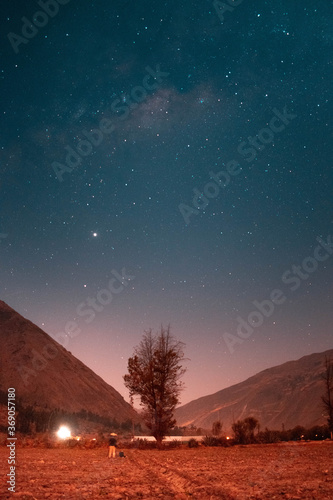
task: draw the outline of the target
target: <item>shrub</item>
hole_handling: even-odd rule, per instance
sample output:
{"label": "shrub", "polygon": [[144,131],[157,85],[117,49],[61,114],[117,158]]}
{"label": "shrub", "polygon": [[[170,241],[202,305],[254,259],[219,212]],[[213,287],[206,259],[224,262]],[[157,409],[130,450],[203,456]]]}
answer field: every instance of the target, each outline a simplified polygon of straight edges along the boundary
{"label": "shrub", "polygon": [[134,446],[132,447],[143,450],[146,449],[155,449],[156,447],[156,441],[149,441],[145,439],[138,439],[130,443]]}
{"label": "shrub", "polygon": [[192,438],[188,441],[188,447],[191,448],[197,448],[199,445],[198,441],[196,439]]}
{"label": "shrub", "polygon": [[224,437],[218,437],[220,438],[213,436],[205,436],[202,442],[204,446],[208,446],[213,447],[220,446],[227,447],[231,445],[232,443]]}
{"label": "shrub", "polygon": [[265,431],[258,433],[257,438],[256,437],[258,443],[268,444],[271,443],[276,443],[281,441],[281,432],[277,431],[267,429],[266,427]]}
{"label": "shrub", "polygon": [[256,439],[254,435],[254,430],[260,426],[258,420],[253,417],[248,417],[243,420],[239,420],[232,425],[232,429],[234,433],[235,439],[236,444],[248,444],[255,443]]}
{"label": "shrub", "polygon": [[181,442],[175,439],[166,443],[163,443],[166,448],[174,449],[175,448],[180,448],[182,444]]}

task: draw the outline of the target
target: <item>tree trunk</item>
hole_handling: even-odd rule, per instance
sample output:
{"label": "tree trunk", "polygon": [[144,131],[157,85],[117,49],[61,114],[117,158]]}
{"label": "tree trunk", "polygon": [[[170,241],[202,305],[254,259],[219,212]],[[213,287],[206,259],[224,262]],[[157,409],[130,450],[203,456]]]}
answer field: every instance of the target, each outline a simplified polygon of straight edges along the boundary
{"label": "tree trunk", "polygon": [[162,444],[163,438],[159,437],[157,438],[156,439],[157,443],[157,447],[160,451],[162,448]]}

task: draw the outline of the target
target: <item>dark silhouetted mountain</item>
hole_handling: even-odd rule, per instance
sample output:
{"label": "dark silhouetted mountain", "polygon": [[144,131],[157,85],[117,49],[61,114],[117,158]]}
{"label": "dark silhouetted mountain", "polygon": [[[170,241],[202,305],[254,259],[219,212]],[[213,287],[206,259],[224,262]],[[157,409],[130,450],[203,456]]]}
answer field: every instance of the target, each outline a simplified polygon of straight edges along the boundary
{"label": "dark silhouetted mountain", "polygon": [[23,317],[4,302],[0,301],[0,390],[7,392],[9,387],[15,388],[16,394],[24,407],[30,405],[37,409],[62,409],[68,412],[80,412],[81,410],[105,417],[114,418],[121,422],[133,417],[137,419],[137,415],[132,408],[117,391],[42,330],[30,321]]}
{"label": "dark silhouetted mountain", "polygon": [[323,414],[321,396],[325,390],[322,375],[325,370],[324,364],[326,355],[333,360],[333,350],[305,356],[295,361],[287,362],[281,365],[264,370],[244,381],[230,387],[188,403],[178,408],[175,415],[179,426],[191,425],[211,429],[213,421],[221,420],[225,431],[230,431],[233,422],[251,416],[259,420],[262,430],[266,427],[270,429],[281,430],[283,425],[286,429],[301,425],[307,428],[316,425],[326,424],[326,418]]}

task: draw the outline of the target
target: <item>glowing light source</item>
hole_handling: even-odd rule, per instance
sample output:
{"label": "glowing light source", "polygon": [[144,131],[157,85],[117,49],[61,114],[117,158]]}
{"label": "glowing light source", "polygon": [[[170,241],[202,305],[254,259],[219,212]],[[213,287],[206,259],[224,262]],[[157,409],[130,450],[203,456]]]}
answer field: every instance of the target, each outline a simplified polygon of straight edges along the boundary
{"label": "glowing light source", "polygon": [[57,432],[57,436],[61,439],[66,439],[71,437],[71,433],[69,428],[65,426],[61,426]]}

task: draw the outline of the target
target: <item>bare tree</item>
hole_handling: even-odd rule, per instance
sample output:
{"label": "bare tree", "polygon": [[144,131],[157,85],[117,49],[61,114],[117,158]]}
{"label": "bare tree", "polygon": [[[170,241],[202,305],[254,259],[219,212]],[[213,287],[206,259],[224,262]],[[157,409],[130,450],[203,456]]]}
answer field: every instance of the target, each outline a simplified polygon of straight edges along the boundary
{"label": "bare tree", "polygon": [[143,335],[141,342],[134,350],[134,354],[128,361],[128,373],[124,377],[125,385],[129,390],[131,399],[136,395],[140,397],[144,421],[156,439],[159,447],[164,437],[176,422],[173,418],[175,408],[179,401],[179,395],[184,386],[179,380],[186,370],[180,363],[185,360],[183,350],[184,344],[174,339],[170,332],[170,326],[166,329],[161,326],[160,334],[153,334],[151,329]]}
{"label": "bare tree", "polygon": [[327,421],[330,434],[332,440],[333,432],[333,363],[331,359],[326,356],[325,359],[325,372],[323,373],[323,377],[325,388],[325,393],[321,397],[322,402],[325,413],[327,417]]}

